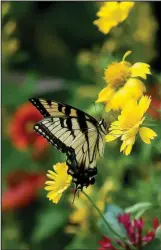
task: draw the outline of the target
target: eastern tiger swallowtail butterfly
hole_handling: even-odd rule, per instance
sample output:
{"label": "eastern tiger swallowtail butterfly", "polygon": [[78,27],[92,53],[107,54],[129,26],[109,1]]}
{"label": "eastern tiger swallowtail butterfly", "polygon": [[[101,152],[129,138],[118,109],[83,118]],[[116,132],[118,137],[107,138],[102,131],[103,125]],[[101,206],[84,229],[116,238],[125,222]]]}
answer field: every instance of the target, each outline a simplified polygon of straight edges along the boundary
{"label": "eastern tiger swallowtail butterfly", "polygon": [[50,143],[60,151],[66,153],[67,157],[68,173],[71,175],[76,186],[76,190],[80,189],[81,190],[86,187],[95,183],[95,177],[97,173],[96,160],[98,156],[101,157],[104,152],[104,148],[105,144],[104,139],[107,132],[107,126],[103,118],[99,122],[91,116],[78,109],[68,105],[59,102],[34,98],[28,99],[39,111],[45,118],[34,125],[34,130],[42,136],[46,138],[48,141]]}

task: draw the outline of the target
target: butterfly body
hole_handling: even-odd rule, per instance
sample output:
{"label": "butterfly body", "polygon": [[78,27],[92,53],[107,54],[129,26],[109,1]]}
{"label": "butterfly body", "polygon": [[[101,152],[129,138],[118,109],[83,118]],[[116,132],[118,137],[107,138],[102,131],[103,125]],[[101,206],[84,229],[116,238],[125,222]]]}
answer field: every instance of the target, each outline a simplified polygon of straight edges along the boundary
{"label": "butterfly body", "polygon": [[97,158],[102,156],[104,151],[104,139],[106,132],[107,128],[105,123],[103,119],[98,122],[96,119],[80,110],[65,104],[53,101],[34,98],[31,98],[30,101],[40,112],[44,117],[44,119],[35,124],[34,129],[39,134],[47,139],[49,143],[50,143],[60,151],[63,153],[66,153],[67,157],[68,173],[73,177],[73,181],[76,185],[76,189],[81,189],[90,185],[94,184],[95,180],[95,176],[97,172],[96,162]]}

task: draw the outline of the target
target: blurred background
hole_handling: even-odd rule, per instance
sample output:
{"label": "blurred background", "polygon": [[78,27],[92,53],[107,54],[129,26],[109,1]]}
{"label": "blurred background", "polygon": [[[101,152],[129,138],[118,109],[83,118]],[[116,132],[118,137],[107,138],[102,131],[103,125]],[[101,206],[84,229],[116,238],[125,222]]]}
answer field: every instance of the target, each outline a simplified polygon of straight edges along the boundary
{"label": "blurred background", "polygon": [[[93,23],[100,4],[99,2],[29,2],[2,2],[2,121],[2,243],[3,249],[32,249],[36,250],[51,249],[98,249],[98,242],[102,235],[97,223],[99,219],[96,212],[92,210],[91,205],[84,197],[76,198],[74,205],[72,203],[73,194],[70,190],[65,194],[58,205],[51,204],[46,197],[46,193],[43,188],[47,169],[51,169],[55,163],[65,161],[65,156],[58,152],[42,138],[34,132],[32,128],[35,123],[42,118],[38,111],[28,102],[28,98],[35,97],[41,97],[55,100],[69,104],[83,110],[99,119],[102,114],[103,107],[94,105],[99,92],[104,86],[103,76],[105,67],[110,63],[116,60],[120,60],[127,50],[133,50],[130,59],[132,63],[139,61],[149,63],[152,69],[152,77],[148,77],[146,84],[149,93],[152,97],[152,104],[155,109],[161,109],[161,49],[160,45],[161,31],[160,2],[150,3],[136,3],[127,20],[111,30],[108,35],[102,35]],[[131,155],[127,157],[119,153],[120,144],[116,142],[106,145],[105,155],[98,164],[97,184],[87,190],[103,212],[107,204],[115,204],[124,209],[138,202],[151,202],[161,200],[161,194],[159,190],[161,179],[161,166],[160,113],[151,109],[148,112],[150,118],[155,120],[158,136],[154,143],[147,145],[137,142]],[[153,211],[149,210],[145,215],[147,226],[153,215],[161,219],[160,211],[157,206]]]}

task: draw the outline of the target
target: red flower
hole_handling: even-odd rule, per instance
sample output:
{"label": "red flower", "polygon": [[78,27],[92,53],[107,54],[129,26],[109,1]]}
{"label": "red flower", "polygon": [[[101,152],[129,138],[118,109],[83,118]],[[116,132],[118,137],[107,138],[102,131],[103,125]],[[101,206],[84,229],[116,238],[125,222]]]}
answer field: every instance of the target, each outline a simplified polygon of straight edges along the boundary
{"label": "red flower", "polygon": [[6,211],[24,207],[26,206],[36,198],[37,191],[42,188],[43,188],[46,178],[45,174],[39,173],[29,173],[24,171],[18,170],[8,176],[6,181],[7,183],[8,189],[4,192],[2,194],[2,211]]}
{"label": "red flower", "polygon": [[101,247],[100,246],[99,250],[104,250],[108,249],[111,250],[115,250],[115,249],[112,245],[110,239],[104,236],[103,235],[103,240],[99,242],[99,243]]}
{"label": "red flower", "polygon": [[[142,230],[144,225],[143,219],[141,218],[137,220],[135,219],[132,221],[131,222],[130,215],[125,213],[126,214],[120,215],[118,216],[118,220],[120,224],[122,224],[125,229],[127,233],[128,238],[131,244],[135,246],[137,250],[138,249],[141,249],[142,246],[148,243],[154,239],[156,230],[158,228],[159,224],[159,222],[157,218],[156,217],[153,221],[153,230],[148,232],[147,234],[143,236]],[[103,236],[103,240],[99,242],[101,247],[100,246],[99,250],[117,250],[117,249],[113,247],[111,242],[109,238],[105,236]],[[121,246],[123,247],[126,247],[123,249],[129,249],[129,247],[125,242],[125,246]],[[121,244],[118,240],[117,242],[120,246],[122,245]]]}
{"label": "red flower", "polygon": [[40,121],[43,117],[42,116],[39,112],[33,105],[29,103],[26,103],[19,107],[13,116],[9,126],[9,135],[11,139],[12,142],[17,149],[21,150],[25,150],[30,146],[37,150],[36,151],[41,153],[45,150],[48,145],[48,143],[45,138],[39,135],[33,130],[33,126],[36,122]]}

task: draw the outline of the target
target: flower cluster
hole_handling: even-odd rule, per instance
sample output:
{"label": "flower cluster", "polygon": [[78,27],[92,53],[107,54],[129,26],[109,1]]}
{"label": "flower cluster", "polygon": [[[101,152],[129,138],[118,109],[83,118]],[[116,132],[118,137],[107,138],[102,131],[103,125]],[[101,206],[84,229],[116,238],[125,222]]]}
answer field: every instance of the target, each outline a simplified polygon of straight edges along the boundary
{"label": "flower cluster", "polygon": [[113,63],[105,69],[105,74],[104,78],[106,82],[107,86],[100,92],[98,98],[96,102],[101,102],[105,104],[105,108],[106,112],[112,111],[110,110],[121,112],[117,119],[111,124],[109,129],[109,133],[106,137],[106,141],[109,142],[114,140],[120,137],[123,142],[120,150],[126,155],[130,154],[132,147],[135,142],[136,135],[139,133],[141,138],[145,143],[150,144],[152,139],[157,135],[153,130],[146,127],[142,126],[145,119],[145,114],[149,107],[151,102],[151,98],[143,95],[146,91],[146,87],[141,79],[146,79],[148,74],[151,74],[150,69],[150,65],[144,63],[138,62],[132,65],[131,63],[125,60],[127,56],[132,52],[128,50],[123,57],[122,61]]}
{"label": "flower cluster", "polygon": [[[131,220],[130,215],[125,213],[126,214],[120,215],[118,217],[118,221],[121,225],[122,224],[125,229],[130,243],[138,249],[142,249],[143,245],[144,246],[150,242],[155,238],[155,234],[156,230],[159,226],[159,222],[158,219],[155,218],[153,221],[153,229],[145,234],[144,236],[143,231],[144,222],[142,218],[138,219]],[[100,244],[100,246],[99,250],[108,250],[106,249],[112,250],[116,250],[116,248],[112,246],[111,240],[107,237],[105,236],[102,238],[104,239],[99,242]],[[129,249],[129,246],[125,243],[123,247],[125,248],[123,249]],[[121,243],[118,241],[117,242],[119,246],[120,245],[121,247]]]}
{"label": "flower cluster", "polygon": [[117,111],[121,109],[126,105],[128,100],[133,98],[133,99],[137,100],[145,93],[146,89],[145,85],[144,84],[139,78],[146,79],[148,74],[151,74],[150,69],[150,65],[149,65],[145,63],[138,62],[132,65],[130,62],[126,61],[125,60],[127,56],[131,53],[131,51],[127,51],[123,57],[121,62],[115,62],[109,65],[105,71],[104,78],[107,85],[99,94],[98,98],[95,103],[102,102],[106,105],[105,106],[106,112],[109,112],[111,110]]}

